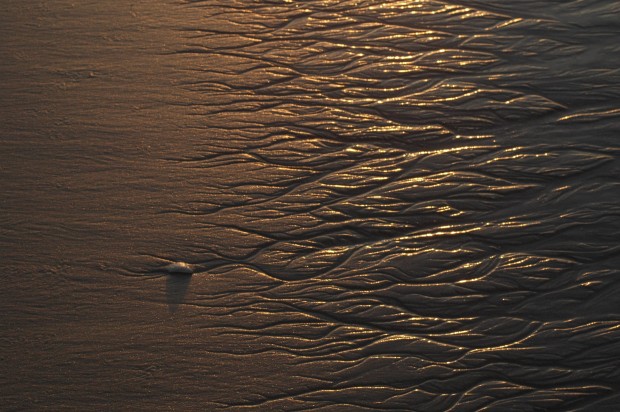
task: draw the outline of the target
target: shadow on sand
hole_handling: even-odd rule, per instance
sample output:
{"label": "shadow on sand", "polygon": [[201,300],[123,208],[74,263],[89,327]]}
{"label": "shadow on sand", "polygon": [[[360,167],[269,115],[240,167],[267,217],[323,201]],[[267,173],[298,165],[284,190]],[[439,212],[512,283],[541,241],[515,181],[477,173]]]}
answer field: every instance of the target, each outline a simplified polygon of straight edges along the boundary
{"label": "shadow on sand", "polygon": [[184,303],[185,297],[187,293],[192,277],[191,275],[183,274],[171,274],[167,276],[166,285],[166,298],[169,310],[169,313],[175,313],[178,309],[180,304]]}

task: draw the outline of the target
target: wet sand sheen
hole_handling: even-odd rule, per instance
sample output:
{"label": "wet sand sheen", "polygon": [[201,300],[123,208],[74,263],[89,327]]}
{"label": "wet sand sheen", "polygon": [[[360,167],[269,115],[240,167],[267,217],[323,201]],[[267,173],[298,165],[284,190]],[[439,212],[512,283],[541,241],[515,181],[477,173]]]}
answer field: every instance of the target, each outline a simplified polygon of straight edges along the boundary
{"label": "wet sand sheen", "polygon": [[[617,135],[620,128],[619,7],[612,0],[486,2],[213,1],[57,2],[6,2],[0,9],[0,80],[0,165],[0,240],[1,310],[2,403],[10,409],[349,410],[489,411],[510,410],[613,410],[618,407],[619,180]],[[181,274],[168,268],[175,262],[188,262],[193,273]]]}

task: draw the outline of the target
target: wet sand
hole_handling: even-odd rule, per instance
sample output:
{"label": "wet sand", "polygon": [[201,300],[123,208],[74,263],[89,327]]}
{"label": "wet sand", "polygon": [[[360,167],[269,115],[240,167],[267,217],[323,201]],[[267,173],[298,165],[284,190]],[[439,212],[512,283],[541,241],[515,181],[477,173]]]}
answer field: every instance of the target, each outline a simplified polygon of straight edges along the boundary
{"label": "wet sand", "polygon": [[[501,1],[160,1],[5,1],[0,7],[0,277],[0,410],[168,410],[611,411],[620,408],[620,234],[620,144],[620,6],[613,0],[521,1],[514,5]],[[171,273],[167,266],[187,261],[194,275]]]}

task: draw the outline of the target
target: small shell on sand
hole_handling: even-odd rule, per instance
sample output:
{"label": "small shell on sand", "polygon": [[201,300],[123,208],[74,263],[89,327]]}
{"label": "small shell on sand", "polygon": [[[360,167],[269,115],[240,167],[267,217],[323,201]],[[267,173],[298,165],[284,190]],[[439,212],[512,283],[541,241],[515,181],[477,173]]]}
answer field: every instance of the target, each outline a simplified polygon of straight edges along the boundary
{"label": "small shell on sand", "polygon": [[175,262],[173,263],[168,265],[163,268],[166,271],[171,274],[185,274],[190,275],[194,272],[192,266],[184,262]]}

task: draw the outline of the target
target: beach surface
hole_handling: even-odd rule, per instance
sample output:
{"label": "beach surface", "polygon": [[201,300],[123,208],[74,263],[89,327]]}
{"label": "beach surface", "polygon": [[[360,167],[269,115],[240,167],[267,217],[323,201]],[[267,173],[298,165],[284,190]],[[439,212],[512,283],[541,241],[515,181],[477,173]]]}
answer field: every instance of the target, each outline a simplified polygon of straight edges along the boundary
{"label": "beach surface", "polygon": [[0,410],[457,411],[611,411],[620,409],[620,3],[613,0],[476,1],[280,0],[129,1],[5,0],[0,11]]}

